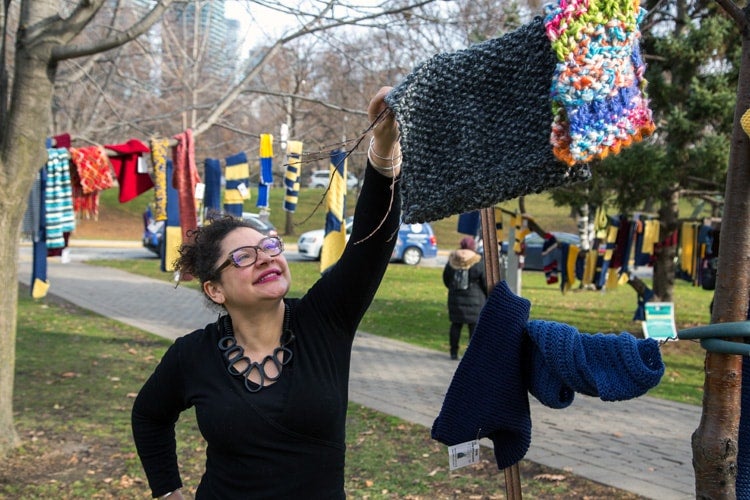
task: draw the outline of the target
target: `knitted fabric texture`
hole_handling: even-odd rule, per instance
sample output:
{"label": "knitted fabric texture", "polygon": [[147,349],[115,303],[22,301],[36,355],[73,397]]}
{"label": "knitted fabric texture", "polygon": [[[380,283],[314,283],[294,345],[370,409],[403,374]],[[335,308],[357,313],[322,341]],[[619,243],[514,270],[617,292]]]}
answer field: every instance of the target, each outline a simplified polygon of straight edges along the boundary
{"label": "knitted fabric texture", "polygon": [[247,156],[244,150],[225,158],[225,180],[224,203],[224,211],[229,214],[238,217],[242,217],[244,199],[243,192],[240,188],[243,184],[246,188],[249,184],[249,166]]}
{"label": "knitted fabric texture", "polygon": [[167,220],[167,154],[169,143],[169,139],[151,138],[150,143],[151,155],[153,174],[154,197],[153,206],[153,216],[155,221],[163,221]]}
{"label": "knitted fabric texture", "polygon": [[303,142],[299,141],[288,141],[287,146],[287,162],[285,166],[284,185],[286,189],[283,206],[284,210],[293,213],[295,212],[298,201],[300,185],[299,181],[301,168],[301,157],[303,149]]}
{"label": "knitted fabric texture", "polygon": [[259,164],[258,195],[256,202],[256,207],[268,209],[269,205],[269,189],[273,182],[273,136],[270,134],[261,134],[260,136],[259,157],[260,155]]}
{"label": "knitted fabric texture", "polygon": [[[741,406],[738,435],[737,466],[737,473],[735,485],[736,491],[736,498],[741,499],[745,499],[750,498],[750,360],[747,356],[743,356],[742,367]],[[746,315],[746,319],[750,322],[750,302]]]}
{"label": "knitted fabric texture", "polygon": [[58,135],[52,137],[53,141],[50,147],[54,146],[58,148],[70,148],[72,143],[72,139],[70,133],[65,133]]}
{"label": "knitted fabric texture", "polygon": [[221,185],[222,169],[219,159],[207,158],[204,161],[205,194],[203,199],[204,215],[209,218],[214,215],[221,212]]}
{"label": "knitted fabric texture", "polygon": [[75,230],[75,215],[73,209],[72,189],[69,164],[69,151],[64,148],[47,148],[48,160],[46,164],[46,179],[44,197],[45,211],[46,244],[48,249],[59,249],[67,247],[67,242],[65,234]]}
{"label": "knitted fabric texture", "polygon": [[[747,356],[743,356],[742,367],[742,375],[741,408],[738,435],[737,466],[737,475],[735,484],[736,492],[736,498],[741,499],[745,499],[750,498],[750,415],[746,412],[750,411],[750,362]],[[747,318],[750,320],[750,313]]]}
{"label": "knitted fabric texture", "polygon": [[202,182],[195,163],[195,150],[192,129],[187,130],[172,137],[177,140],[177,145],[172,148],[174,167],[172,178],[172,185],[177,190],[179,207],[180,221],[183,242],[189,242],[189,233],[198,227],[198,218],[195,194],[197,184]]}
{"label": "knitted fabric texture", "polygon": [[570,168],[555,158],[550,141],[550,133],[553,120],[550,90],[557,61],[541,19],[537,18],[513,32],[457,52],[440,54],[421,64],[386,95],[386,102],[393,111],[399,124],[404,168],[402,172],[403,219],[406,223],[431,221],[491,206],[501,201],[588,179],[591,173],[586,165],[576,165]]}
{"label": "knitted fabric texture", "polygon": [[740,121],[742,128],[749,137],[750,135],[750,109],[747,109],[742,116]]}
{"label": "knitted fabric texture", "polygon": [[273,183],[273,135],[269,134],[260,134],[259,159],[260,166],[259,167],[259,183],[268,185]]}
{"label": "knitted fabric texture", "polygon": [[556,157],[569,165],[605,158],[609,153],[617,154],[622,147],[651,134],[655,128],[645,95],[646,81],[643,77],[645,70],[638,43],[640,37],[639,24],[646,13],[637,0],[561,0],[546,7],[545,27],[557,59],[552,94],[554,121],[551,140]]}
{"label": "knitted fabric texture", "polygon": [[468,347],[455,372],[445,397],[441,410],[432,427],[431,437],[449,446],[485,437],[492,439],[498,467],[502,469],[519,461],[527,452],[531,439],[531,421],[527,391],[521,376],[523,364],[522,340],[530,309],[530,302],[513,294],[504,281],[498,283],[491,292],[480,316]]}
{"label": "knitted fabric texture", "polygon": [[618,334],[581,334],[574,328],[565,324],[547,321],[534,320],[528,322],[527,331],[533,346],[531,350],[531,367],[529,379],[529,392],[542,403],[553,408],[563,408],[572,403],[575,392],[597,397],[605,401],[619,401],[631,399],[642,395],[659,383],[665,368],[661,358],[658,342],[653,339],[638,339],[626,332]]}
{"label": "knitted fabric texture", "polygon": [[72,188],[74,212],[78,214],[83,214],[89,217],[97,217],[99,210],[99,191],[111,188],[115,183],[111,172],[112,168],[104,148],[100,146],[91,146],[82,148],[69,148],[70,160],[73,168],[70,168]]}
{"label": "knitted fabric texture", "polygon": [[125,203],[133,199],[154,187],[154,184],[149,173],[138,173],[138,163],[141,155],[150,152],[149,147],[138,139],[130,139],[126,143],[120,144],[106,144],[104,148],[117,152],[117,155],[109,158],[116,175],[120,189],[118,199],[120,203]]}
{"label": "knitted fabric texture", "polygon": [[[33,284],[40,283],[48,283],[47,279],[47,258],[46,229],[45,194],[47,178],[46,167],[42,167],[38,172],[33,184],[29,197],[27,208],[27,214],[24,215],[24,231],[31,231],[29,235],[33,242],[32,251],[33,258],[31,279]],[[32,297],[36,296],[33,285],[30,291]]]}

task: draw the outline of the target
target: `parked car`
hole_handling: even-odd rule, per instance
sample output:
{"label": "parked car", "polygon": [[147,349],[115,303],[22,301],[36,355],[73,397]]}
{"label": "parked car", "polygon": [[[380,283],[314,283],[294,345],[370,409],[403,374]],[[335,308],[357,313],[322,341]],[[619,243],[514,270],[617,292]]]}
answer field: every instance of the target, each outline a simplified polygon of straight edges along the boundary
{"label": "parked car", "polygon": [[[529,233],[524,239],[524,257],[523,270],[535,270],[544,271],[542,252],[544,240],[538,233]],[[558,242],[563,243],[580,246],[580,237],[576,234],[564,232],[552,232]],[[502,241],[501,258],[507,257],[508,251],[508,241]],[[553,251],[558,264],[561,262],[561,258],[560,249],[558,248]]]}
{"label": "parked car", "polygon": [[[315,170],[312,174],[308,182],[308,187],[313,188],[326,188],[329,184],[331,175],[329,170]],[[359,180],[352,172],[347,172],[347,189],[355,189],[359,184]]]}
{"label": "parked car", "polygon": [[[302,233],[298,240],[298,253],[302,256],[309,259],[318,260],[321,258],[321,254],[325,233],[325,229],[318,229]],[[345,221],[346,227],[346,240],[348,241],[351,233],[353,217],[349,216]]]}
{"label": "parked car", "polygon": [[398,237],[392,256],[392,260],[402,262],[408,265],[416,265],[420,263],[423,258],[436,258],[438,249],[436,236],[430,224],[426,223],[420,223],[410,224],[402,223],[399,230]]}
{"label": "parked car", "polygon": [[[166,225],[165,221],[155,221],[150,207],[147,207],[143,214],[144,224],[144,230],[142,240],[143,246],[157,255],[161,257],[163,249],[163,236]],[[265,235],[270,236],[277,236],[278,233],[274,225],[269,221],[262,219],[259,214],[248,212],[243,212],[242,218],[251,224],[253,228]]]}
{"label": "parked car", "polygon": [[[437,242],[432,228],[429,224],[401,224],[396,245],[391,260],[400,261],[409,265],[418,265],[422,258],[433,258],[437,256]],[[298,240],[298,252],[303,257],[316,260],[320,259],[325,233],[325,229],[318,229],[303,233]],[[346,220],[346,240],[350,238],[353,218],[349,216]]]}

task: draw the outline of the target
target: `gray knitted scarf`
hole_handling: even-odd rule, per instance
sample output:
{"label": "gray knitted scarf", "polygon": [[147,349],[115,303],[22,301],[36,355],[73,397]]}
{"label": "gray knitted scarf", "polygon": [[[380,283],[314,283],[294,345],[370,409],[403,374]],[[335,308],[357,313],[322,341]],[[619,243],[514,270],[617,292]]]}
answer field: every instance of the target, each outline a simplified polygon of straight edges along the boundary
{"label": "gray knitted scarf", "polygon": [[550,93],[556,61],[540,17],[511,33],[453,53],[438,54],[420,65],[387,95],[386,102],[394,112],[400,128],[403,159],[402,180],[402,209],[404,222],[427,222],[492,206],[502,201],[589,179],[591,172],[585,164],[568,167],[554,157],[550,140],[550,125],[553,121]]}

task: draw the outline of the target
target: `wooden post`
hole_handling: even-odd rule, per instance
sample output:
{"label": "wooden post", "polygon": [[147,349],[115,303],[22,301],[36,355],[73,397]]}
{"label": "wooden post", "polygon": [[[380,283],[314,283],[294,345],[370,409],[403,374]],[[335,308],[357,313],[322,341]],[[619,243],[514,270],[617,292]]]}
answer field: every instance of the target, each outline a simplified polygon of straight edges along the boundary
{"label": "wooden post", "polygon": [[[499,255],[494,208],[490,207],[480,210],[482,231],[482,236],[484,243],[484,262],[488,294],[501,278]],[[509,500],[520,500],[522,497],[521,488],[520,473],[518,463],[504,469],[506,488],[506,495]]]}

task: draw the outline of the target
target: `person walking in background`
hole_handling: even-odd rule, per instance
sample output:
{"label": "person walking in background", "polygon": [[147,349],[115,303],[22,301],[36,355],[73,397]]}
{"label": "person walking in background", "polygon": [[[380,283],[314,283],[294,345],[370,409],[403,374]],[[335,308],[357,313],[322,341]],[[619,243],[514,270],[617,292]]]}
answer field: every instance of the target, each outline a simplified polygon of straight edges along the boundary
{"label": "person walking in background", "polygon": [[449,332],[450,352],[451,359],[457,360],[461,331],[465,323],[468,328],[469,341],[470,340],[481,310],[487,298],[487,289],[484,265],[482,257],[475,249],[475,241],[469,237],[465,237],[460,242],[460,248],[451,252],[443,271],[443,283],[448,289],[448,305],[449,319],[451,323]]}

